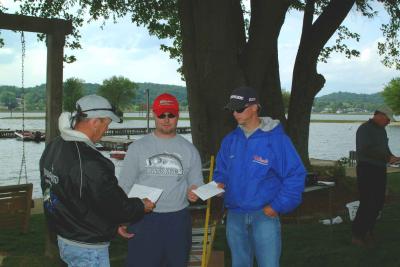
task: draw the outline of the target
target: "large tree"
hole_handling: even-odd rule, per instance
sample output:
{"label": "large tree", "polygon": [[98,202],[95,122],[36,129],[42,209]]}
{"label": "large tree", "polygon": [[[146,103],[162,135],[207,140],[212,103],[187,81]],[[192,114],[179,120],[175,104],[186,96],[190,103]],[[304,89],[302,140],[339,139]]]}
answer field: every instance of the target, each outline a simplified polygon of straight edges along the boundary
{"label": "large tree", "polygon": [[12,91],[2,91],[0,95],[0,101],[3,105],[7,107],[7,108],[10,112],[10,116],[12,117],[12,112],[18,105],[18,103],[16,97],[16,93]]}
{"label": "large tree", "polygon": [[75,106],[78,99],[80,99],[84,94],[84,87],[83,85],[84,81],[80,79],[76,78],[69,78],[64,82],[63,87],[63,109],[72,113],[76,108]]}
{"label": "large tree", "polygon": [[400,114],[400,76],[396,78],[391,80],[384,88],[382,95],[386,104],[392,109],[395,114]]}
{"label": "large tree", "polygon": [[138,88],[137,84],[131,81],[127,78],[121,76],[117,77],[118,76],[114,76],[109,79],[104,80],[102,85],[98,88],[98,94],[108,99],[113,106],[121,110],[125,109],[131,105],[132,100],[135,96],[136,89]]}
{"label": "large tree", "polygon": [[[342,52],[349,57],[359,53],[346,47],[345,40],[351,38],[358,40],[359,36],[341,24],[351,10],[372,18],[378,14],[370,5],[382,4],[389,14],[390,21],[381,27],[385,39],[378,47],[385,65],[400,68],[398,31],[400,22],[399,0],[250,0],[250,7],[247,11],[240,0],[151,0],[111,1],[71,0],[35,1],[23,0],[22,13],[47,17],[63,17],[74,21],[74,37],[79,38],[79,27],[87,21],[112,18],[115,22],[118,17],[129,15],[134,23],[146,26],[150,33],[162,38],[173,38],[173,46],[162,45],[162,49],[169,52],[171,57],[176,58],[182,63],[182,71],[187,85],[193,141],[201,153],[203,159],[217,152],[222,137],[235,126],[230,114],[222,111],[232,89],[241,85],[250,85],[258,90],[263,108],[261,115],[268,115],[280,119],[285,126],[304,162],[308,165],[308,140],[311,109],[315,96],[325,84],[325,77],[317,71],[318,62],[326,61],[332,51]],[[278,39],[281,29],[289,10],[303,11],[302,33],[294,67],[288,117],[285,116],[279,73],[278,50]],[[336,31],[337,35],[336,42],[331,46],[325,46]],[[67,43],[72,47],[80,47],[75,38]]]}

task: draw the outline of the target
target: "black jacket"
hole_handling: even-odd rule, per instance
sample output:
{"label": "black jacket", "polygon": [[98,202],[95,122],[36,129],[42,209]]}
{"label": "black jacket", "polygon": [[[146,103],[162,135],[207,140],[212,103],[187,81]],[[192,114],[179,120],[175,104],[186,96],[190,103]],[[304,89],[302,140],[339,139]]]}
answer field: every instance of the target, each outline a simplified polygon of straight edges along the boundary
{"label": "black jacket", "polygon": [[378,125],[371,119],[363,124],[358,128],[356,135],[356,140],[357,162],[366,162],[378,166],[386,167],[386,165],[392,155],[388,145],[388,139],[387,134],[385,128]]}
{"label": "black jacket", "polygon": [[115,174],[114,164],[88,143],[80,141],[66,141],[57,136],[45,149],[40,160],[41,185],[44,197],[44,209],[47,220],[51,228],[59,235],[67,239],[88,243],[108,242],[114,237],[119,224],[127,222],[134,222],[140,220],[144,214],[144,206],[141,200],[137,198],[128,198],[125,193],[119,186]]}

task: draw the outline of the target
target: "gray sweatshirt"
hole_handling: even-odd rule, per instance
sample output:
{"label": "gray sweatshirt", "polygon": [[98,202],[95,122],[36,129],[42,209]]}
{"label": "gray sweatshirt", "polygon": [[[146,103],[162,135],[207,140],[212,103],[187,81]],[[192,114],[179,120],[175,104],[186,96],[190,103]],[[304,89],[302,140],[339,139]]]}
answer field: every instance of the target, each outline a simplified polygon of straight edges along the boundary
{"label": "gray sweatshirt", "polygon": [[119,184],[128,195],[134,184],[138,184],[163,189],[160,199],[156,203],[156,207],[153,212],[172,212],[181,210],[188,206],[187,193],[188,188],[192,185],[202,186],[203,182],[200,157],[196,148],[188,141],[178,134],[172,138],[160,138],[151,133],[138,140],[133,142],[129,147],[119,177]]}

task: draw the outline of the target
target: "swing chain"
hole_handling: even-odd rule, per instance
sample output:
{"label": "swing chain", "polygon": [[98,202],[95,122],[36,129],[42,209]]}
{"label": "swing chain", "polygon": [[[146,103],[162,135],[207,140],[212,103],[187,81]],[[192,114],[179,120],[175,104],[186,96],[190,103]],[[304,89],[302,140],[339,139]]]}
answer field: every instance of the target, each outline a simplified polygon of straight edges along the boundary
{"label": "swing chain", "polygon": [[24,169],[25,183],[29,182],[27,180],[26,160],[25,155],[25,141],[24,137],[25,131],[25,90],[24,83],[25,55],[26,44],[25,41],[24,33],[25,32],[21,31],[21,82],[21,94],[22,116],[22,157],[20,170],[18,184],[20,184],[22,176],[23,171]]}

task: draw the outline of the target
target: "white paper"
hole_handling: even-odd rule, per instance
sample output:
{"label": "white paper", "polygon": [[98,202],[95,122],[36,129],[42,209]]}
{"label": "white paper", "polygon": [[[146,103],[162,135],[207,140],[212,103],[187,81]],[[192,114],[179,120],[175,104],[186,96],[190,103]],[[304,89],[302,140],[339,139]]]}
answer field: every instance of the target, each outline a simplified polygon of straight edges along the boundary
{"label": "white paper", "polygon": [[137,184],[134,184],[131,190],[128,195],[129,198],[136,197],[142,199],[147,198],[151,200],[154,203],[158,200],[163,190],[158,188],[151,187]]}
{"label": "white paper", "polygon": [[208,199],[212,197],[221,193],[225,192],[224,189],[218,187],[216,182],[213,181],[209,183],[199,187],[191,191],[194,193],[202,199],[203,201]]}
{"label": "white paper", "polygon": [[317,181],[317,184],[320,185],[327,185],[328,186],[335,185],[335,182],[321,181]]}
{"label": "white paper", "polygon": [[339,216],[336,217],[331,219],[327,219],[321,220],[319,222],[325,225],[338,224],[342,223],[343,221],[343,219]]}

